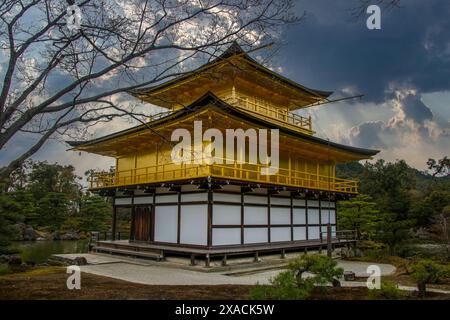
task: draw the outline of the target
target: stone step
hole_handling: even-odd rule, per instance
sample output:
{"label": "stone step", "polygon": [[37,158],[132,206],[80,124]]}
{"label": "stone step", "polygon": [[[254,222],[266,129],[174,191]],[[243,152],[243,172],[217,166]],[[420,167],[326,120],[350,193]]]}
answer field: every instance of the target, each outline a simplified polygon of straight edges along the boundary
{"label": "stone step", "polygon": [[146,258],[151,259],[158,261],[164,260],[164,256],[160,254],[149,252],[144,252],[131,250],[127,250],[114,248],[98,246],[93,246],[92,251],[96,252],[100,252],[114,254],[129,256]]}

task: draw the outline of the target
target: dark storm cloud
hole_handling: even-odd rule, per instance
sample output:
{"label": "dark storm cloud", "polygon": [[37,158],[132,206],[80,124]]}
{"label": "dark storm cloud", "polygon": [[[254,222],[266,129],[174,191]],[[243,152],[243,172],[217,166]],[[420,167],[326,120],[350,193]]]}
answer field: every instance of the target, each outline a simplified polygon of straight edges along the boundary
{"label": "dark storm cloud", "polygon": [[433,114],[429,108],[416,96],[418,95],[408,94],[402,101],[401,107],[405,117],[405,119],[411,119],[418,123],[423,124],[425,120],[432,120]]}
{"label": "dark storm cloud", "polygon": [[[381,149],[380,157],[390,160],[401,158],[418,167],[424,167],[427,157],[441,157],[450,151],[450,123],[447,115],[439,119],[439,112],[422,103],[421,94],[450,90],[450,0],[401,0],[402,7],[382,12],[382,30],[371,31],[366,28],[366,16],[356,20],[350,17],[349,10],[359,4],[359,0],[299,0],[296,9],[299,15],[306,11],[308,16],[301,24],[289,27],[280,40],[284,45],[276,57],[275,64],[281,67],[284,75],[302,84],[318,89],[336,91],[335,97],[362,93],[366,95],[362,101],[350,101],[310,109],[314,116],[313,126],[316,131],[333,137],[336,141],[361,147]],[[125,76],[102,77],[85,88],[85,95],[98,93],[108,89],[149,79],[149,72],[156,72],[153,67],[132,70],[132,80]],[[49,143],[36,157],[53,161],[65,160],[81,169],[80,174],[92,166],[86,159],[97,161],[95,157],[85,158],[66,152],[63,144]],[[21,152],[24,145],[33,141],[25,134],[10,145],[0,157],[0,163],[12,158]],[[56,73],[46,81],[54,93],[72,80],[66,74]],[[107,123],[100,126],[96,134],[101,135],[123,129],[131,125]],[[127,101],[138,102],[132,97],[125,94],[113,98],[127,107]],[[157,52],[147,63],[160,59]],[[185,67],[189,69],[194,66],[188,61]],[[0,66],[0,75],[7,68]],[[0,63],[5,62],[0,51]],[[108,168],[111,163],[105,162],[104,169]]]}
{"label": "dark storm cloud", "polygon": [[306,19],[300,24],[289,29],[284,38],[286,44],[282,49],[280,64],[284,66],[286,76],[313,88],[336,91],[334,97],[347,96],[360,93],[366,94],[362,101],[347,101],[352,107],[337,107],[347,103],[333,104],[326,107],[327,113],[312,107],[312,113],[320,112],[322,122],[326,121],[325,135],[332,134],[342,142],[348,142],[355,146],[381,149],[380,157],[390,160],[402,158],[419,167],[423,167],[428,157],[441,157],[448,152],[449,140],[445,135],[449,126],[448,119],[437,119],[431,108],[422,101],[422,94],[450,91],[450,0],[401,0],[401,7],[389,11],[382,9],[382,30],[368,30],[366,26],[367,14],[359,19],[351,18],[349,10],[359,4],[359,0],[339,1],[318,0],[314,1],[299,1],[296,10],[300,14],[306,11]]}
{"label": "dark storm cloud", "polygon": [[361,146],[365,146],[369,148],[385,148],[386,144],[381,140],[380,136],[380,132],[385,129],[385,124],[381,121],[376,121],[374,122],[367,122],[363,123],[358,126],[353,128],[350,132],[350,138],[353,145]]}
{"label": "dark storm cloud", "polygon": [[320,1],[300,1],[297,7],[299,13],[306,9],[307,16],[303,23],[289,29],[283,54],[286,58],[282,63],[288,71],[286,75],[298,81],[317,88],[339,91],[349,86],[353,86],[358,91],[366,94],[365,100],[379,102],[390,96],[397,87],[415,88],[420,93],[448,90],[450,86],[450,1],[444,0],[421,1],[417,0],[401,1],[402,7],[387,11],[382,9],[382,30],[367,30],[366,25],[366,16],[358,20],[352,19],[348,10],[356,5],[359,1]]}
{"label": "dark storm cloud", "polygon": [[[445,133],[448,125],[440,126],[437,122],[433,121],[433,114],[429,108],[423,103],[418,95],[410,92],[411,93],[399,93],[398,97],[387,102],[397,111],[395,115],[387,121],[379,121],[363,122],[351,129],[349,133],[351,144],[361,146],[372,147],[384,149],[390,149],[402,147],[407,147],[414,144],[419,140],[426,144],[433,145],[440,139],[444,139]],[[417,152],[421,152],[420,148],[417,148]]]}

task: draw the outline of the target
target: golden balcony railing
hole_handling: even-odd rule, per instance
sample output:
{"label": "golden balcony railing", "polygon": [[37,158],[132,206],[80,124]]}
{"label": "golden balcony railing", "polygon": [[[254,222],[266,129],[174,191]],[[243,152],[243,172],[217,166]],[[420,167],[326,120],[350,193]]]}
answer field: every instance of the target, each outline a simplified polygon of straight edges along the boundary
{"label": "golden balcony railing", "polygon": [[181,164],[179,165],[171,163],[121,171],[117,171],[112,173],[106,172],[95,173],[89,177],[90,189],[97,189],[111,187],[120,187],[124,186],[173,181],[212,176],[213,177],[244,181],[256,183],[262,183],[286,186],[299,187],[307,189],[313,189],[354,194],[358,192],[358,181],[337,178],[332,176],[322,175],[284,168],[280,168],[276,174],[270,175],[265,175],[260,172],[268,168],[266,166],[257,164],[240,164],[236,162],[232,164],[221,164],[217,163],[209,164]]}
{"label": "golden balcony railing", "polygon": [[[278,106],[263,100],[256,97],[248,96],[239,92],[233,91],[222,91],[217,93],[220,98],[227,103],[242,110],[256,114],[273,121],[274,120],[282,125],[286,125],[292,129],[309,134],[313,134],[311,116],[305,117],[296,114],[289,111],[287,108]],[[174,109],[169,111],[162,112],[149,116],[149,120],[152,121],[158,120],[173,113]]]}
{"label": "golden balcony railing", "polygon": [[256,113],[263,116],[290,126],[294,128],[309,134],[313,133],[312,129],[312,125],[311,116],[305,117],[295,114],[285,109],[278,108],[260,103],[255,102],[250,99],[243,97],[228,97],[223,100],[233,106],[249,111]]}
{"label": "golden balcony railing", "polygon": [[304,117],[291,112],[287,107],[275,104],[255,96],[251,96],[244,93],[233,87],[229,90],[225,90],[217,92],[218,97],[219,97],[226,102],[231,105],[252,113],[255,113],[270,120],[274,120],[282,125],[286,125],[292,129],[300,131],[309,134],[313,134],[311,116]]}

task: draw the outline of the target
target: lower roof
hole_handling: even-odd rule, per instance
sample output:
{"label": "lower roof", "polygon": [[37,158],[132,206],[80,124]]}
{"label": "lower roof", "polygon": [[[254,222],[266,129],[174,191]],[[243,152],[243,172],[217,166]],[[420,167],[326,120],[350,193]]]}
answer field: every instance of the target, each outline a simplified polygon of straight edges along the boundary
{"label": "lower roof", "polygon": [[209,92],[187,107],[174,112],[164,117],[154,121],[134,127],[101,137],[87,141],[65,141],[75,150],[80,150],[84,147],[94,146],[101,143],[120,137],[139,132],[177,120],[188,114],[201,110],[212,104],[216,106],[220,109],[232,115],[234,115],[244,120],[248,120],[254,123],[259,124],[272,129],[279,129],[280,132],[299,139],[341,151],[349,152],[361,156],[362,159],[371,157],[379,153],[379,150],[368,149],[355,147],[341,144],[297,131],[291,129],[286,127],[279,126],[269,121],[251,114],[238,108],[232,106],[223,101],[212,93]]}

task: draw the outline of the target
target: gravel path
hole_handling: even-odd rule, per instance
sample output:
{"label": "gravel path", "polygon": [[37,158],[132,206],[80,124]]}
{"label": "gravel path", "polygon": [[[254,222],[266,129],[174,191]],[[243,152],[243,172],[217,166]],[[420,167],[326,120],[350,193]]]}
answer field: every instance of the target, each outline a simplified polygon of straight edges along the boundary
{"label": "gravel path", "polygon": [[[262,271],[249,274],[244,274],[237,276],[232,276],[226,275],[226,272],[210,272],[208,273],[165,266],[162,262],[156,265],[141,265],[130,263],[126,261],[121,262],[115,261],[112,263],[104,263],[82,266],[81,269],[84,272],[123,280],[136,283],[155,285],[208,285],[231,284],[252,285],[258,283],[263,284],[267,284],[271,278],[283,270],[276,270]],[[338,263],[346,271],[353,271],[358,276],[367,276],[366,270],[370,263],[345,261],[338,261]],[[395,272],[395,267],[387,264],[378,264],[383,275],[388,275]]]}

